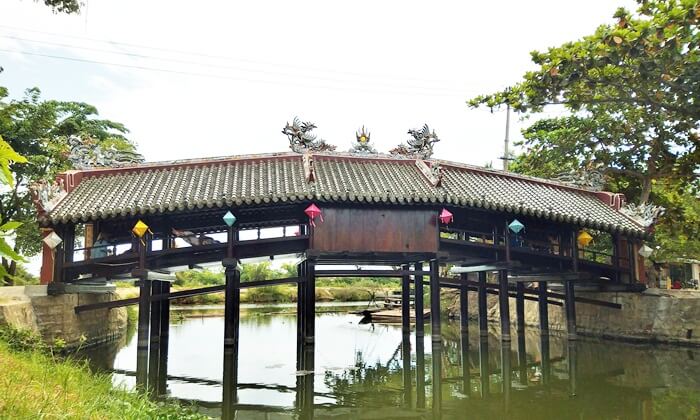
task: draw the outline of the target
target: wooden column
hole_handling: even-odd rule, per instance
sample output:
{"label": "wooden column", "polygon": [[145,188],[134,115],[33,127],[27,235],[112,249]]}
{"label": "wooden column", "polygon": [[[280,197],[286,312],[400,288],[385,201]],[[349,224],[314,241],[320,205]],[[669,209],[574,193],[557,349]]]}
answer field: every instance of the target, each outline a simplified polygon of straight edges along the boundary
{"label": "wooden column", "polygon": [[569,395],[573,397],[577,392],[577,353],[576,349],[577,343],[575,340],[568,340],[568,357],[569,379]]}
{"label": "wooden column", "polygon": [[[509,296],[508,293],[508,270],[499,270],[499,310],[500,314],[501,336],[501,341],[511,341],[510,332]],[[507,223],[504,230],[505,250],[505,256],[506,262],[510,262],[510,250],[509,229]]]}
{"label": "wooden column", "polygon": [[137,241],[138,254],[139,258],[138,270],[139,284],[139,305],[137,339],[137,367],[136,382],[137,388],[144,390],[148,389],[149,335],[150,307],[151,307],[150,297],[151,291],[151,285],[148,279],[146,263],[146,249],[145,242],[148,238],[147,232],[144,236],[144,242]]}
{"label": "wooden column", "polygon": [[518,353],[519,382],[522,385],[528,385],[527,370],[527,365],[526,342],[524,330],[522,331],[518,331],[517,337]]}
{"label": "wooden column", "polygon": [[481,397],[486,398],[489,396],[490,390],[489,386],[490,382],[489,378],[490,376],[488,348],[488,337],[480,337],[479,350],[479,361],[480,379]]}
{"label": "wooden column", "polygon": [[510,348],[510,342],[502,340],[501,343],[501,362],[502,384],[502,390],[504,398],[504,404],[507,412],[508,408],[509,410],[511,389],[512,376],[512,372]]}
{"label": "wooden column", "polygon": [[410,332],[404,332],[402,335],[402,342],[401,346],[402,362],[403,392],[404,406],[409,409],[412,408],[412,382],[410,336]]}
{"label": "wooden column", "polygon": [[[165,299],[160,302],[160,309],[161,313],[160,322],[160,354],[158,376],[158,395],[167,395],[167,373],[169,345],[169,331],[170,309],[170,299]],[[169,294],[171,286],[169,282],[161,282],[161,288],[160,290],[162,294]]]}
{"label": "wooden column", "polygon": [[[415,329],[416,333],[417,341],[424,336],[424,321],[423,314],[424,316],[423,299],[423,275],[414,275],[415,300],[414,298],[415,321],[416,325]],[[413,268],[417,271],[423,271],[423,263],[416,263]]]}
{"label": "wooden column", "polygon": [[238,239],[238,230],[230,226],[228,232],[227,255],[223,262],[226,280],[225,301],[224,351],[222,417],[226,420],[235,418],[235,411],[234,406],[237,402],[239,326],[240,308],[240,274],[234,246]]}
{"label": "wooden column", "polygon": [[[401,308],[402,310],[402,332],[405,334],[410,333],[410,276],[405,274],[402,278],[402,286],[401,290],[402,304]],[[408,271],[410,266],[408,265],[403,265],[401,269]]]}
{"label": "wooden column", "polygon": [[516,308],[517,326],[516,330],[519,335],[524,335],[525,331],[525,312],[524,293],[525,285],[521,281],[516,284]]}
{"label": "wooden column", "polygon": [[[460,290],[460,329],[462,334],[468,334],[469,315],[468,312],[468,287],[465,285],[463,285]],[[467,273],[462,273],[460,276],[463,283],[465,283],[468,281],[468,277]]]}
{"label": "wooden column", "polygon": [[305,288],[306,292],[305,307],[306,311],[305,318],[305,325],[304,344],[313,344],[315,341],[315,261],[307,259],[305,263],[305,278],[306,286]]}
{"label": "wooden column", "polygon": [[549,328],[548,313],[547,290],[547,282],[540,281],[538,286],[539,290],[538,302],[539,312],[540,347],[541,349],[541,365],[543,383],[548,383],[549,379],[549,357],[550,359],[549,350]]}
{"label": "wooden column", "polygon": [[304,262],[302,262],[297,265],[297,275],[300,280],[297,286],[297,370],[302,370],[303,353],[305,316],[306,312],[305,302],[306,296],[306,291],[305,286],[306,286],[304,266]]}
{"label": "wooden column", "polygon": [[441,340],[440,293],[439,270],[439,261],[437,259],[430,261],[430,291],[431,311],[430,316],[432,329],[431,334],[433,344],[434,343],[441,343],[442,339]]}
{"label": "wooden column", "polygon": [[[575,283],[572,281],[564,281],[565,293],[565,305],[567,324],[568,340],[576,340],[577,336],[576,331],[576,321],[575,300],[574,287]],[[579,271],[578,262],[578,245],[575,230],[572,234],[572,244],[574,250],[572,258],[572,265],[574,273]]]}
{"label": "wooden column", "polygon": [[440,342],[433,341],[432,346],[432,355],[431,359],[432,363],[432,404],[433,418],[437,419],[441,418],[442,404],[442,343]]}
{"label": "wooden column", "polygon": [[[150,339],[149,348],[148,371],[148,387],[149,393],[153,396],[158,396],[158,390],[159,367],[160,357],[160,345],[161,323],[161,300],[151,302],[150,319]],[[151,296],[162,294],[161,287],[162,281],[151,281]]]}
{"label": "wooden column", "polygon": [[469,340],[468,331],[463,331],[461,335],[461,352],[462,374],[462,390],[463,394],[469,396],[471,391],[470,372],[469,345]]}
{"label": "wooden column", "polygon": [[488,337],[487,300],[486,275],[488,274],[485,272],[478,272],[478,280],[479,284],[478,289],[478,311],[479,321],[480,337],[484,338]]}
{"label": "wooden column", "polygon": [[416,408],[426,408],[425,381],[425,363],[424,340],[423,334],[419,335],[417,332],[416,337],[416,404]]}
{"label": "wooden column", "polygon": [[[75,244],[75,224],[67,224],[65,227],[63,238],[64,250],[63,262],[74,262]],[[66,282],[70,282],[75,279],[71,276],[66,276],[64,273],[62,281]]]}

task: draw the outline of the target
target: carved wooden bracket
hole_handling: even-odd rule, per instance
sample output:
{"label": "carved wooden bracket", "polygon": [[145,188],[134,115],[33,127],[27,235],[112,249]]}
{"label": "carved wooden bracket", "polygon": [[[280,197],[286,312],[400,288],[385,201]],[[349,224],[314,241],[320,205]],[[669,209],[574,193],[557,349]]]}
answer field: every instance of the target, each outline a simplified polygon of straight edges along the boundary
{"label": "carved wooden bracket", "polygon": [[433,161],[428,164],[425,160],[418,159],[414,162],[421,172],[435,188],[440,185],[442,178],[442,169],[438,162]]}

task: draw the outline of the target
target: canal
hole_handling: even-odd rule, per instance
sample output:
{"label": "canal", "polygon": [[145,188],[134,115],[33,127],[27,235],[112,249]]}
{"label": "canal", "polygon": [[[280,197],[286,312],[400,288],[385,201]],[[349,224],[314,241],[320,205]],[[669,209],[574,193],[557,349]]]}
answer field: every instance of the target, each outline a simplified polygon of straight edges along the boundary
{"label": "canal", "polygon": [[[469,335],[462,335],[458,321],[443,323],[443,345],[433,348],[428,323],[423,343],[417,343],[414,333],[406,341],[399,325],[361,323],[358,315],[349,314],[350,306],[320,306],[316,319],[315,369],[313,373],[297,370],[295,307],[284,305],[261,307],[248,305],[241,312],[240,331],[237,418],[263,419],[308,417],[310,413],[297,411],[303,382],[313,388],[313,418],[354,419],[420,418],[605,419],[700,418],[700,349],[629,344],[581,338],[572,348],[563,336],[552,335],[549,340],[549,357],[542,358],[543,341],[535,328],[518,337],[515,333],[509,347],[503,349],[496,333],[480,339],[477,325],[470,325]],[[194,403],[202,413],[216,417],[221,416],[224,320],[222,307],[186,307],[172,309],[168,362],[167,392],[170,397]],[[84,352],[95,369],[112,372],[115,383],[131,387],[135,385],[136,353],[136,335],[131,331],[122,340]]]}

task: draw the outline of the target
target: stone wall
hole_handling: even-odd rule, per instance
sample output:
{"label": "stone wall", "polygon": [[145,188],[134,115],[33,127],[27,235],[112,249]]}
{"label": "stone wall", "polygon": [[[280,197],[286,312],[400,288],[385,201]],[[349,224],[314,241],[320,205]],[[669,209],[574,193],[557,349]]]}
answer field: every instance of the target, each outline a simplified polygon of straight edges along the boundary
{"label": "stone wall", "polygon": [[[576,297],[586,297],[621,304],[623,309],[615,309],[581,303],[576,303],[577,332],[581,335],[637,342],[657,342],[700,346],[700,292],[687,290],[648,289],[641,293],[607,293],[577,292]],[[549,317],[550,331],[566,332],[566,320],[564,307],[549,305]],[[525,301],[525,321],[528,326],[535,327],[539,326],[539,314],[537,302]],[[489,308],[489,320],[496,321],[500,318],[498,305],[495,301]],[[510,314],[512,326],[515,327],[515,298],[510,298]]]}
{"label": "stone wall", "polygon": [[8,325],[18,328],[31,330],[40,334],[46,343],[54,343],[56,339],[64,340],[67,347],[88,346],[111,340],[122,335],[126,329],[127,319],[126,308],[120,308],[96,310],[75,314],[74,310],[75,306],[112,300],[117,296],[112,293],[72,293],[53,296],[47,296],[46,286],[15,286],[0,288],[0,324]]}

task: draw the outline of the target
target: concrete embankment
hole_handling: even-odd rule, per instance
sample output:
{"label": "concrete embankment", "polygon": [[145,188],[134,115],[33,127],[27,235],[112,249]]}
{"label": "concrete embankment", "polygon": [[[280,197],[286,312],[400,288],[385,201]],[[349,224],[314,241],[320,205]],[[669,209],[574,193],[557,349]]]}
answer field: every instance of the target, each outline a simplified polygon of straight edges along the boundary
{"label": "concrete embankment", "polygon": [[75,306],[112,300],[116,297],[111,293],[71,293],[54,296],[47,295],[47,286],[16,286],[0,288],[0,325],[8,325],[15,328],[30,330],[40,334],[46,343],[52,344],[59,340],[63,340],[67,348],[92,345],[111,340],[125,333],[127,322],[126,308],[94,310],[77,314],[74,311]]}
{"label": "concrete embankment", "polygon": [[[616,292],[576,292],[577,297],[584,297],[621,304],[622,308],[617,309],[582,303],[576,303],[577,331],[579,335],[633,342],[681,344],[689,346],[700,346],[700,291],[682,290],[648,289],[642,293]],[[566,320],[564,306],[549,305],[549,319],[550,331],[566,333]],[[528,328],[538,328],[539,324],[538,302],[525,300],[525,321]],[[497,295],[487,295],[488,319],[497,327],[500,318]],[[470,318],[476,319],[478,315],[477,292],[469,292],[469,308]],[[511,325],[514,329],[516,320],[514,298],[509,298]],[[459,313],[456,300],[451,309],[452,313]]]}

